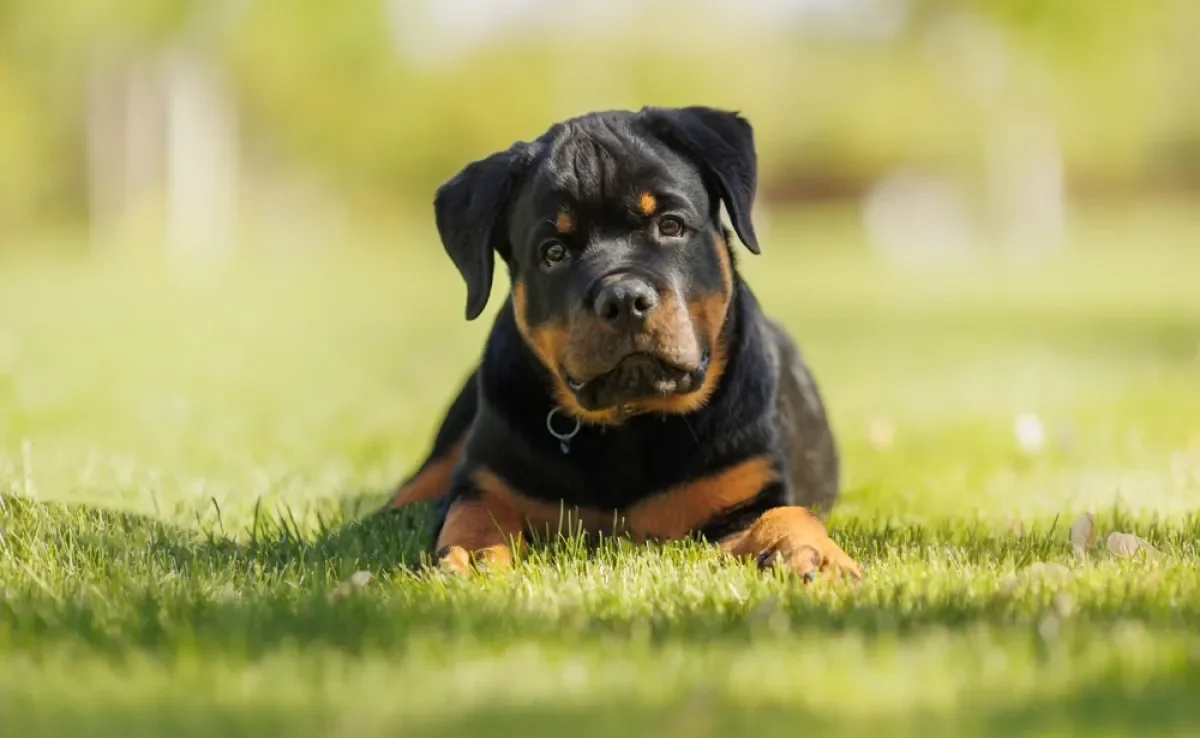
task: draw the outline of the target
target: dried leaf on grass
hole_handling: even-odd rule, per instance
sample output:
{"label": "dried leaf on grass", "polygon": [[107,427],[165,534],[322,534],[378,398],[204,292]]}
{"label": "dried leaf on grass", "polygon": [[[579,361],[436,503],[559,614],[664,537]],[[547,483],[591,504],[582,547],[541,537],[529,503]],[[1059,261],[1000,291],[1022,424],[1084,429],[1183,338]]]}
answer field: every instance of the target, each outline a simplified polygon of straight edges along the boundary
{"label": "dried leaf on grass", "polygon": [[374,579],[374,575],[368,571],[357,571],[346,580],[337,585],[329,594],[330,599],[342,599],[349,596],[352,593],[365,587]]}
{"label": "dried leaf on grass", "polygon": [[1143,551],[1149,554],[1155,554],[1159,552],[1146,540],[1133,534],[1118,532],[1113,532],[1107,537],[1106,547],[1110,553],[1121,558],[1131,558],[1139,551]]}
{"label": "dried leaf on grass", "polygon": [[1079,558],[1083,558],[1094,540],[1095,528],[1094,516],[1089,512],[1082,515],[1074,521],[1069,531],[1069,538],[1075,555]]}

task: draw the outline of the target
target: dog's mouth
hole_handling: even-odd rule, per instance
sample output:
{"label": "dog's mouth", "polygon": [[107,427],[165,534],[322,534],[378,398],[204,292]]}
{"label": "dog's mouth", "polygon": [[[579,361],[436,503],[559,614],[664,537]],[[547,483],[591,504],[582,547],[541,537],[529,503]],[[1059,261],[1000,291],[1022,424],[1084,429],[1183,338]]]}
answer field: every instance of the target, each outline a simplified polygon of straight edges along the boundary
{"label": "dog's mouth", "polygon": [[650,353],[637,352],[624,357],[610,370],[590,379],[583,380],[566,375],[565,383],[582,407],[588,410],[600,410],[624,406],[636,406],[637,401],[658,397],[667,397],[673,395],[685,395],[701,389],[711,362],[710,354],[704,352],[694,367],[680,367]]}

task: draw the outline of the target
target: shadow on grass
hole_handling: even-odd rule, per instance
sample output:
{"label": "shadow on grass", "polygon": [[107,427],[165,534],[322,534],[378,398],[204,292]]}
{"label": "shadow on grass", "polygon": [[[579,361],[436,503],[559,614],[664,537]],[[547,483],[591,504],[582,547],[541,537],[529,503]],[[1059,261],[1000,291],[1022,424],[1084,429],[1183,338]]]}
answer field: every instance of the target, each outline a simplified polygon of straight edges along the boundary
{"label": "shadow on grass", "polygon": [[[429,509],[417,507],[375,515],[307,537],[289,523],[260,523],[247,541],[196,532],[139,515],[2,497],[3,548],[16,575],[0,593],[0,635],[31,649],[74,641],[119,653],[132,645],[173,651],[182,644],[202,643],[252,655],[289,644],[326,645],[341,649],[404,652],[415,633],[501,644],[520,638],[614,637],[623,640],[744,640],[785,627],[806,632],[902,633],[982,622],[1034,631],[1054,591],[1039,587],[1011,596],[996,592],[996,579],[981,587],[970,576],[945,577],[934,584],[891,576],[836,596],[824,596],[794,582],[745,580],[716,554],[682,546],[637,553],[628,545],[603,548],[592,556],[580,556],[570,541],[534,551],[531,573],[502,574],[485,583],[465,581],[419,566],[429,538]],[[977,524],[926,528],[915,526],[869,527],[853,523],[837,531],[849,550],[866,564],[939,558],[943,567],[975,566],[977,572],[1049,557],[1066,546],[1054,525],[1019,538]],[[1076,621],[1110,623],[1130,618],[1169,628],[1200,626],[1200,591],[1171,592],[1149,587],[1079,599]],[[1149,534],[1161,545],[1180,545],[1197,531],[1194,519],[1188,526],[1162,526]],[[349,576],[365,569],[377,578],[371,585],[337,594]],[[728,591],[734,587],[757,591],[748,598]],[[696,599],[694,592],[714,588],[714,595]]]}
{"label": "shadow on grass", "polygon": [[472,711],[406,733],[431,737],[473,735],[571,735],[575,737],[625,735],[680,736],[770,735],[793,736],[798,732],[824,735],[963,736],[1006,738],[1016,735],[1191,735],[1200,719],[1200,665],[1193,663],[1175,673],[1163,674],[1136,686],[1125,683],[1117,675],[1067,691],[1015,703],[991,698],[986,694],[975,695],[951,715],[918,709],[884,717],[835,717],[811,709],[773,705],[735,706],[701,695],[681,703],[653,710],[634,700],[575,706],[493,706]]}
{"label": "shadow on grass", "polygon": [[[56,545],[66,544],[89,561],[126,561],[132,565],[163,561],[184,572],[252,568],[259,573],[295,573],[297,568],[314,567],[378,572],[419,566],[430,542],[433,514],[431,503],[416,504],[401,510],[379,510],[374,498],[363,498],[368,504],[347,503],[331,522],[318,514],[317,530],[306,532],[288,509],[276,514],[255,513],[253,522],[243,531],[226,531],[218,510],[216,522],[200,521],[206,530],[171,523],[146,515],[99,507],[42,502],[0,494],[0,520],[7,520],[9,548],[32,547],[40,540],[52,554]],[[19,559],[22,551],[12,550]]]}
{"label": "shadow on grass", "polygon": [[19,735],[226,736],[290,735],[294,738],[343,734],[349,724],[356,726],[355,735],[461,736],[466,735],[512,736],[569,735],[578,738],[609,736],[676,736],[694,738],[725,735],[794,736],[798,734],[916,736],[970,736],[1005,738],[1016,735],[1137,735],[1141,736],[1192,735],[1200,717],[1200,667],[1194,662],[1179,669],[1165,670],[1138,684],[1129,684],[1116,675],[1106,675],[1070,690],[1015,701],[984,693],[969,696],[950,713],[920,708],[888,714],[832,714],[804,707],[769,704],[756,706],[732,705],[704,693],[654,706],[632,697],[601,700],[578,699],[565,703],[494,704],[460,710],[442,710],[440,720],[377,715],[357,719],[332,706],[298,710],[259,704],[212,702],[204,695],[178,695],[156,704],[133,706],[92,701],[89,705],[55,703],[29,696],[8,701],[0,725]]}

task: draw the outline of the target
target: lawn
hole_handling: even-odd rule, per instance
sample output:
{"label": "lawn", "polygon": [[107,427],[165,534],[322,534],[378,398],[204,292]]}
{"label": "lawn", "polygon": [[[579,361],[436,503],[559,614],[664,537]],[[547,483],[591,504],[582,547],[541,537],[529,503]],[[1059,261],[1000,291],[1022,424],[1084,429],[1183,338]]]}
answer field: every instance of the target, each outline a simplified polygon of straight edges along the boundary
{"label": "lawn", "polygon": [[[933,270],[890,266],[870,256],[843,210],[775,218],[761,257],[741,258],[761,300],[797,335],[823,387],[845,460],[844,495],[830,522],[833,534],[868,570],[863,585],[805,585],[725,561],[697,544],[645,549],[615,543],[589,555],[569,539],[532,552],[516,571],[465,582],[420,568],[428,510],[366,519],[382,494],[420,459],[444,405],[479,349],[488,321],[462,322],[463,287],[429,231],[418,229],[349,255],[309,254],[288,262],[265,255],[224,270],[85,263],[60,259],[0,262],[0,736],[224,736],[529,735],[969,735],[1185,735],[1200,727],[1200,216],[1187,208],[1099,209],[1077,215],[1068,248],[1048,259],[1015,263],[992,259]],[[1096,514],[1096,541],[1081,559],[1074,554],[1067,529],[1084,512]],[[1157,549],[1122,559],[1105,548],[1113,531],[1140,535]],[[1023,413],[1036,418],[1045,437],[1020,443],[1013,426]]]}

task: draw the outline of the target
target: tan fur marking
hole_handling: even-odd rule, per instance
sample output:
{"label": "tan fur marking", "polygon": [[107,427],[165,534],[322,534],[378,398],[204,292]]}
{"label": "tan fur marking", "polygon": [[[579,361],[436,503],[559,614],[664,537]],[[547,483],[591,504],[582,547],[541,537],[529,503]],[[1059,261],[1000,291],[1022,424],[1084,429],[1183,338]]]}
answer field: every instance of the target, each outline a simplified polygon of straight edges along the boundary
{"label": "tan fur marking", "polygon": [[649,399],[643,403],[645,409],[654,412],[685,414],[699,409],[707,403],[719,383],[727,362],[727,350],[721,335],[732,297],[732,267],[726,243],[718,234],[715,238],[715,244],[722,271],[722,291],[692,302],[686,306],[691,323],[697,331],[704,334],[711,348],[710,364],[703,383],[699,389],[685,395],[677,395]]}
{"label": "tan fur marking", "polygon": [[439,565],[444,569],[462,575],[467,575],[471,573],[472,569],[472,563],[470,555],[465,549],[457,545],[452,545],[439,550]]}
{"label": "tan fur marking", "polygon": [[510,543],[513,539],[520,540],[521,522],[515,510],[485,499],[456,501],[451,507],[438,537],[436,546],[439,560],[445,566],[457,571],[463,568],[463,553],[467,554],[469,559],[481,562],[493,569],[510,567],[513,561]]}
{"label": "tan fur marking", "polygon": [[454,444],[444,456],[432,461],[421,471],[397,490],[389,504],[388,508],[397,508],[415,503],[434,499],[440,496],[449,486],[453,471],[462,454],[463,441],[461,440]]}
{"label": "tan fur marking", "polygon": [[[727,363],[727,348],[723,344],[721,336],[732,295],[732,268],[726,241],[719,234],[714,238],[722,273],[722,291],[684,305],[673,291],[663,295],[636,350],[660,353],[673,362],[683,365],[698,359],[699,350],[695,333],[702,333],[711,347],[710,365],[701,388],[687,394],[648,397],[631,404],[637,413],[685,414],[696,411],[706,404],[719,383]],[[604,356],[610,328],[598,323],[592,325],[585,320],[573,328],[557,323],[533,327],[526,321],[526,295],[524,283],[515,282],[512,295],[514,312],[519,331],[553,377],[552,391],[557,402],[568,414],[592,425],[617,425],[630,414],[619,409],[590,410],[583,408],[566,385],[563,370],[585,379],[594,375],[595,356]]]}
{"label": "tan fur marking", "polygon": [[626,518],[632,534],[636,540],[677,540],[698,529],[718,514],[749,501],[765,487],[779,478],[769,457],[755,457],[711,475],[670,489],[646,499],[629,509]]}
{"label": "tan fur marking", "polygon": [[482,498],[490,504],[501,505],[514,511],[521,522],[523,532],[536,535],[575,534],[581,530],[591,533],[600,531],[611,532],[615,517],[614,513],[604,513],[596,509],[571,506],[562,503],[531,498],[515,490],[504,480],[488,469],[480,469],[472,474],[472,478]]}
{"label": "tan fur marking", "polygon": [[574,232],[575,225],[572,214],[567,211],[560,211],[557,216],[555,222],[556,231],[560,234],[569,234]]}
{"label": "tan fur marking", "polygon": [[701,351],[689,310],[676,291],[670,290],[660,296],[659,305],[650,315],[645,324],[645,332],[634,340],[637,350],[658,353],[665,359],[677,365],[690,365],[699,360]]}
{"label": "tan fur marking", "polygon": [[651,192],[642,192],[639,197],[638,206],[642,214],[648,216],[654,214],[657,209],[657,199]]}
{"label": "tan fur marking", "polygon": [[862,579],[861,568],[828,535],[825,527],[818,517],[805,508],[794,505],[768,510],[746,530],[733,534],[720,542],[720,548],[728,554],[742,558],[758,558],[765,564],[782,564],[801,576],[817,570],[829,577],[845,574],[855,579]]}
{"label": "tan fur marking", "polygon": [[590,411],[579,405],[574,395],[565,384],[560,367],[570,339],[569,329],[565,325],[553,324],[532,328],[526,320],[526,296],[524,283],[514,282],[512,295],[514,315],[518,330],[544,366],[550,371],[553,381],[553,393],[559,405],[569,414],[591,424],[606,425],[618,422],[617,410]]}

